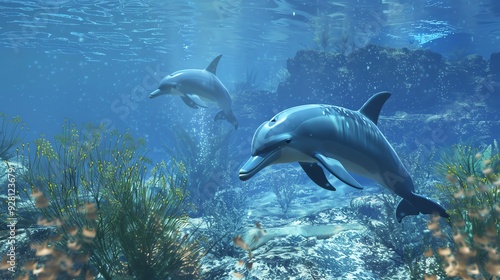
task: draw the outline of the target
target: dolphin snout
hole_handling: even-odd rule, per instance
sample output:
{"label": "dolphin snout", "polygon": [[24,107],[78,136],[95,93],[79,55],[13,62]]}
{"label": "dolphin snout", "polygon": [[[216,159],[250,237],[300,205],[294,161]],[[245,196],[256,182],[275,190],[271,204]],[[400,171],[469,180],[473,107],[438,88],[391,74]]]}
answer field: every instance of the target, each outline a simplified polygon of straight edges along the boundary
{"label": "dolphin snout", "polygon": [[154,91],[149,95],[149,98],[153,98],[158,96],[159,94],[160,96],[161,91],[158,89]]}
{"label": "dolphin snout", "polygon": [[240,170],[239,177],[239,178],[241,181],[245,181],[251,178],[253,176],[249,173],[245,173],[247,172],[245,171]]}
{"label": "dolphin snout", "polygon": [[251,178],[255,175],[261,170],[267,166],[272,164],[280,155],[280,150],[274,151],[264,155],[260,155],[251,157],[244,165],[239,172],[239,178],[243,181],[247,180]]}

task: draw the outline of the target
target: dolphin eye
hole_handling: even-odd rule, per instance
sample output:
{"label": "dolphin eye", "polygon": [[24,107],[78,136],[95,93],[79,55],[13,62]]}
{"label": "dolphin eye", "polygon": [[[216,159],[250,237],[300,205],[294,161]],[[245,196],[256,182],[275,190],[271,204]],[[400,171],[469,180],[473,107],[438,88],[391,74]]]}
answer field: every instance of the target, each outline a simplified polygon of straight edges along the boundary
{"label": "dolphin eye", "polygon": [[274,118],[269,121],[271,122],[276,122],[276,118]]}
{"label": "dolphin eye", "polygon": [[286,139],[286,143],[291,143],[291,139]]}

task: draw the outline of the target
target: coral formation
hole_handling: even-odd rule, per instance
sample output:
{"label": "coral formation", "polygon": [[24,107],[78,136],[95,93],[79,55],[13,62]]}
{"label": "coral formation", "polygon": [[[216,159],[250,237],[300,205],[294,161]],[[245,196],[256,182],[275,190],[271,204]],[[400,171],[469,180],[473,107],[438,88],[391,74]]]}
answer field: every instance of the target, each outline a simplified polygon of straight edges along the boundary
{"label": "coral formation", "polygon": [[204,214],[201,219],[205,227],[200,229],[200,232],[203,237],[200,242],[206,249],[209,254],[215,257],[220,258],[226,256],[234,256],[237,252],[232,244],[231,237],[236,235],[243,227],[246,216],[246,208],[248,204],[248,193],[239,188],[231,188],[227,187],[217,191],[213,197],[209,200],[204,202],[202,206]]}
{"label": "coral formation", "polygon": [[447,60],[437,53],[422,49],[411,50],[404,48],[400,49],[383,47],[375,45],[369,45],[365,47],[357,49],[347,55],[337,53],[312,50],[304,50],[298,51],[295,57],[287,59],[287,67],[291,77],[280,84],[277,90],[278,98],[288,100],[291,93],[296,92],[302,93],[293,97],[294,105],[310,103],[341,104],[349,104],[353,100],[362,99],[376,91],[387,90],[401,96],[407,110],[414,112],[430,111],[442,101],[452,100],[459,93],[471,93],[488,90],[480,86],[482,79],[493,73],[496,68],[495,56],[488,62],[476,55],[468,56],[456,61]]}
{"label": "coral formation", "polygon": [[[499,88],[498,55],[492,55],[488,61],[477,55],[464,56],[457,60],[449,60],[437,53],[423,49],[390,48],[374,45],[367,45],[346,55],[315,50],[299,50],[294,57],[287,59],[287,69],[290,75],[278,86],[275,94],[271,96],[277,100],[287,100],[289,106],[315,103],[324,104],[338,104],[348,108],[358,108],[362,101],[375,92],[385,89],[393,94],[393,102],[385,106],[386,118],[390,118],[389,122],[381,122],[382,125],[388,124],[393,133],[399,134],[404,131],[403,137],[391,140],[405,141],[410,150],[425,144],[426,154],[437,144],[451,145],[460,139],[475,135],[478,141],[492,141],[496,136],[494,132],[500,129],[496,104],[500,104],[500,95],[496,94]],[[261,108],[261,104],[254,106],[253,111]]]}

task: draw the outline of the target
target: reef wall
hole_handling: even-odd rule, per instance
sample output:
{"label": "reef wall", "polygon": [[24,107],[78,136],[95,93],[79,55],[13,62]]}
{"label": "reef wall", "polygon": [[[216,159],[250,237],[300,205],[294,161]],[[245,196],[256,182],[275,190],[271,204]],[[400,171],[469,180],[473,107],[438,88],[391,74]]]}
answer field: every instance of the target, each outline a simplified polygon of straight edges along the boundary
{"label": "reef wall", "polygon": [[295,56],[287,60],[287,68],[290,75],[286,80],[280,83],[275,94],[277,100],[286,100],[287,107],[310,103],[322,103],[338,105],[352,109],[357,109],[373,94],[380,91],[390,91],[393,95],[384,107],[382,115],[391,116],[395,123],[400,122],[400,127],[414,127],[421,132],[418,126],[426,126],[429,133],[437,127],[445,127],[450,140],[454,141],[460,138],[469,138],[465,135],[480,134],[485,140],[490,137],[489,131],[499,131],[500,79],[500,52],[493,53],[488,61],[476,54],[450,60],[445,58],[438,53],[423,49],[410,50],[405,48],[399,49],[370,45],[346,55],[315,50],[302,50],[297,52]]}

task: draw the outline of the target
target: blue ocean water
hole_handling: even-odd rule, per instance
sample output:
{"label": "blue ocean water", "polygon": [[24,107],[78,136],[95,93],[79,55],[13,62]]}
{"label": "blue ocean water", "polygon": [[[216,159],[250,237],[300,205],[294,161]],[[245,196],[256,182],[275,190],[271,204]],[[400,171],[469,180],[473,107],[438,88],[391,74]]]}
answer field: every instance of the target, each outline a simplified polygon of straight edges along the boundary
{"label": "blue ocean water", "polygon": [[[43,135],[50,139],[60,132],[66,119],[76,124],[102,123],[145,139],[149,154],[155,162],[169,159],[164,146],[188,149],[179,138],[179,128],[189,133],[200,150],[209,149],[213,140],[228,148],[229,155],[221,155],[229,163],[217,172],[229,175],[224,184],[239,188],[238,171],[250,155],[250,145],[255,128],[283,109],[304,103],[327,103],[357,110],[372,94],[383,90],[399,77],[396,69],[365,87],[363,81],[372,79],[364,74],[347,78],[341,92],[323,92],[324,86],[314,87],[328,78],[344,71],[342,67],[324,70],[322,76],[291,73],[294,68],[293,59],[300,60],[299,51],[315,51],[340,54],[347,56],[374,44],[382,48],[435,53],[443,59],[443,69],[455,61],[466,61],[472,65],[476,60],[461,60],[471,55],[479,55],[478,68],[488,69],[490,56],[500,50],[500,2],[492,0],[470,1],[462,0],[428,1],[396,0],[325,1],[269,0],[245,1],[216,0],[198,1],[160,1],[156,0],[110,1],[62,0],[42,1],[0,0],[0,97],[0,111],[11,116],[19,115],[30,129],[23,140],[29,142]],[[478,136],[480,144],[489,144],[500,135],[498,106],[499,78],[486,72],[476,76],[489,93],[486,99],[478,100],[472,92],[453,90],[431,84],[405,84],[411,97],[396,91],[382,111],[380,124],[381,130],[402,155],[422,146],[427,149],[446,146]],[[181,69],[204,69],[218,54],[223,54],[217,69],[217,76],[227,88],[233,100],[233,109],[239,121],[238,131],[226,122],[213,122],[218,108],[191,109],[178,96],[149,97],[164,76]],[[384,62],[376,59],[365,65],[352,64],[349,69],[371,70],[378,73]],[[452,85],[468,75],[457,70],[449,70],[453,74],[441,79]],[[213,195],[221,182],[215,175],[207,192]],[[315,68],[322,58],[314,58],[301,68]],[[372,58],[359,55],[351,61],[363,62]],[[274,178],[261,188],[268,188],[281,180]],[[466,107],[474,102],[485,104],[484,108]],[[455,120],[453,112],[463,112],[463,119]],[[419,68],[409,62],[399,69]],[[356,177],[361,184],[371,184],[369,180]],[[444,132],[448,140],[435,142]],[[289,81],[289,76],[305,79]],[[473,118],[479,112],[484,119]],[[404,120],[411,122],[407,127]]]}
{"label": "blue ocean water", "polygon": [[126,128],[151,139],[153,145],[158,145],[158,140],[165,137],[165,120],[179,118],[167,112],[172,105],[182,105],[178,100],[167,98],[150,101],[142,95],[133,99],[134,90],[152,91],[161,77],[178,69],[204,67],[218,54],[224,54],[218,70],[219,77],[232,92],[238,82],[244,81],[247,71],[254,71],[259,89],[276,90],[279,70],[286,67],[286,59],[294,56],[296,50],[319,48],[314,39],[316,30],[328,26],[331,37],[338,37],[344,32],[351,33],[357,48],[372,43],[393,47],[428,48],[446,55],[459,52],[480,54],[486,58],[495,51],[500,39],[498,17],[500,9],[495,1],[357,1],[353,3],[349,1],[215,1],[80,1],[2,1],[0,8],[1,17],[0,36],[2,71],[2,111],[12,115],[20,115],[30,126],[32,135],[56,133],[66,117],[75,122],[98,122],[107,118],[117,127]]}

